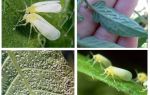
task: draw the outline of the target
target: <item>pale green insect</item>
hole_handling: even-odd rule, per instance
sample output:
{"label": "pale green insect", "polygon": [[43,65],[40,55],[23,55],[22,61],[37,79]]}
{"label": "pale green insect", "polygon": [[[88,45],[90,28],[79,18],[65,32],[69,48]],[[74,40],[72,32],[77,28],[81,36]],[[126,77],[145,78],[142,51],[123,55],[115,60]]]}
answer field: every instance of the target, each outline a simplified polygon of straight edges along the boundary
{"label": "pale green insect", "polygon": [[146,81],[147,81],[148,78],[146,74],[147,73],[141,72],[139,73],[138,73],[136,81],[142,84]]}
{"label": "pale green insect", "polygon": [[147,74],[143,72],[141,72],[137,74],[136,82],[141,84],[144,88],[144,90],[143,88],[141,92],[143,92],[147,90],[148,80]]}
{"label": "pale green insect", "polygon": [[93,61],[93,65],[98,64],[100,64],[100,66],[106,68],[112,65],[110,60],[103,56],[104,55],[98,54],[93,55],[93,58],[92,58],[94,62]]}
{"label": "pale green insect", "polygon": [[131,81],[132,77],[132,73],[130,71],[120,68],[114,66],[110,66],[105,69],[104,70],[104,75],[105,73],[107,77],[112,77],[114,79],[119,79],[125,81]]}

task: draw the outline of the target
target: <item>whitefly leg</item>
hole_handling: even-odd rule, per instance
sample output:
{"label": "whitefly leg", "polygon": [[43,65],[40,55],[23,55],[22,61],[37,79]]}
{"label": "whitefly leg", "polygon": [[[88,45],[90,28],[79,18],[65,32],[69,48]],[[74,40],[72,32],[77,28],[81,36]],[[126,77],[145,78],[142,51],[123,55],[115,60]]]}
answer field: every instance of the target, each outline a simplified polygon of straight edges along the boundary
{"label": "whitefly leg", "polygon": [[[40,34],[39,32],[35,26],[33,26],[34,29],[38,34],[37,38],[39,43],[41,47],[44,47],[46,42],[45,36],[44,38],[42,34],[41,36],[41,32]],[[41,38],[42,38],[42,39],[41,40]]]}
{"label": "whitefly leg", "polygon": [[39,43],[41,47],[44,47],[46,42],[45,36],[44,38],[39,32],[38,34],[38,38],[37,38]]}
{"label": "whitefly leg", "polygon": [[19,24],[19,23],[25,20],[20,18],[22,17],[20,17],[16,24],[17,25],[14,25],[13,31],[16,30],[16,27],[25,26],[29,23]]}

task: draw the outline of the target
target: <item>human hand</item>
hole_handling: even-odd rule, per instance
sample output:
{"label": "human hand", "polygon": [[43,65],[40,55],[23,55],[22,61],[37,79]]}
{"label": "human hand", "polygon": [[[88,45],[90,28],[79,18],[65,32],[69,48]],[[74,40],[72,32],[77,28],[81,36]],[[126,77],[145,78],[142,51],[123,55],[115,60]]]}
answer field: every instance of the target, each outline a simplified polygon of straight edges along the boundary
{"label": "human hand", "polygon": [[[122,37],[115,34],[113,34],[109,32],[103,27],[102,27],[98,24],[93,21],[92,16],[92,10],[84,6],[86,5],[82,4],[79,11],[80,13],[84,18],[84,20],[80,22],[78,22],[77,27],[78,35],[79,35],[81,39],[85,37],[93,35],[94,36],[100,40],[104,40],[108,41],[113,42],[122,46],[127,47],[137,47],[138,43],[138,38],[136,37]],[[106,4],[108,7],[112,7],[117,11],[125,15],[129,16],[133,13],[134,9],[137,4],[138,0],[105,0]],[[92,4],[93,3],[97,1],[95,0],[88,0],[88,2]]]}

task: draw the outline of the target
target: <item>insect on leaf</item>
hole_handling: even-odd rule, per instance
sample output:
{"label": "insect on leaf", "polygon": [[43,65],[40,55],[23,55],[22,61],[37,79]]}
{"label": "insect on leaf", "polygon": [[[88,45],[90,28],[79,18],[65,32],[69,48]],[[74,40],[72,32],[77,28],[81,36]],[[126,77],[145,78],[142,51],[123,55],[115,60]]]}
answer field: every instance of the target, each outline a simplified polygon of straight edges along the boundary
{"label": "insect on leaf", "polygon": [[[27,5],[27,7],[30,7],[31,5],[39,2],[50,1],[50,0],[15,0],[15,2],[12,0],[2,0],[2,36],[3,34],[2,41],[2,47],[30,47],[31,48],[36,47],[73,47],[74,45],[73,40],[74,42],[74,15],[70,14],[75,12],[72,11],[74,7],[74,1],[72,0],[59,0],[61,5],[62,5],[63,10],[64,9],[68,11],[62,12],[62,11],[58,13],[37,13],[41,16],[49,23],[51,24],[61,32],[60,38],[55,41],[52,41],[45,38],[47,37],[42,37],[46,39],[45,40],[44,45],[42,41],[43,40],[38,39],[38,35],[42,33],[39,32],[39,30],[37,34],[35,29],[32,29],[31,37],[30,34],[30,24],[29,24],[26,26],[20,26],[15,29],[15,25],[17,25],[17,22],[21,20],[23,17],[25,13],[24,11],[21,11],[26,9],[25,5]],[[66,17],[70,17],[69,19],[65,19]],[[53,1],[59,1],[57,0],[51,0]],[[23,22],[19,24],[23,24],[25,22]],[[69,29],[69,32],[65,32],[68,31]],[[67,5],[67,7],[64,6]],[[65,23],[65,24],[62,23],[66,22]],[[68,1],[70,2],[65,2]],[[30,36],[30,40],[29,38]],[[41,44],[42,42],[42,46]]]}
{"label": "insect on leaf", "polygon": [[[101,82],[105,83],[111,87],[115,88],[116,89],[118,90],[116,91],[120,91],[126,93],[126,95],[147,95],[147,91],[145,90],[146,91],[142,91],[144,87],[143,86],[138,84],[134,81],[127,81],[119,80],[115,79],[115,83],[114,84],[114,79],[111,79],[113,78],[106,76],[108,75],[104,75],[104,71],[97,66],[93,67],[91,61],[90,61],[91,59],[87,57],[80,54],[78,54],[78,61],[77,59],[78,63],[77,61],[78,65],[78,72],[82,73],[88,76],[89,76],[95,80],[97,80]],[[114,95],[116,95],[115,93]],[[120,95],[122,95],[121,93]],[[109,78],[106,78],[107,77]]]}
{"label": "insect on leaf", "polygon": [[106,6],[104,1],[99,1],[95,3],[91,6],[92,8],[95,12],[93,14],[93,19],[97,22],[99,23],[104,27],[110,32],[121,36],[128,37],[147,37],[147,32],[143,31],[145,30],[133,20],[132,20],[126,16],[122,14],[119,13],[113,9]]}

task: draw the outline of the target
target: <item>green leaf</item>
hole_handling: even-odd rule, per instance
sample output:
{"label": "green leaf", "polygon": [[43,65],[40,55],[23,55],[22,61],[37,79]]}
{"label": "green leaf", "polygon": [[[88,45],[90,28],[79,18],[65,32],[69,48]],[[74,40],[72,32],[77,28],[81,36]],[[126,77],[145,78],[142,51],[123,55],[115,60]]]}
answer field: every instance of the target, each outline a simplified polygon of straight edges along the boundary
{"label": "green leaf", "polygon": [[147,37],[147,32],[143,31],[145,30],[133,20],[132,20],[126,16],[122,14],[119,13],[112,8],[110,8],[106,6],[104,1],[99,1],[95,3],[91,6],[92,8],[95,12],[93,13],[93,17],[96,22],[98,22],[105,28],[110,32],[121,36],[128,37]]}
{"label": "green leaf", "polygon": [[4,61],[2,67],[2,95],[64,95],[68,94],[70,95],[74,95],[74,91],[73,86],[74,88],[73,75],[73,71],[64,58],[61,52],[62,51],[12,51],[8,51],[8,56]]}
{"label": "green leaf", "polygon": [[114,43],[108,41],[102,40],[100,40],[93,36],[89,36],[91,37],[88,37],[81,39],[78,38],[77,42],[79,47],[83,47],[94,48],[122,48],[122,47]]}
{"label": "green leaf", "polygon": [[142,37],[138,39],[138,47],[140,47],[145,43],[147,43],[147,38],[143,37]]}
{"label": "green leaf", "polygon": [[145,91],[141,91],[145,88],[143,87],[135,82],[136,81],[124,81],[117,79],[113,79],[110,77],[108,76],[107,78],[105,74],[104,75],[104,70],[101,69],[98,63],[96,66],[91,65],[93,64],[89,58],[84,56],[80,54],[78,54],[78,72],[80,72],[85,74],[93,78],[94,79],[96,79],[107,84],[112,87],[129,95],[147,95],[147,92]]}
{"label": "green leaf", "polygon": [[[29,7],[31,4],[44,0],[15,0],[15,3],[14,0],[3,0],[2,3],[2,37],[2,47],[7,47],[5,48],[12,47],[73,47],[74,45],[74,14],[73,10],[74,6],[74,1],[70,0],[61,0],[62,10],[62,12],[58,13],[37,13],[40,15],[45,19],[51,24],[57,28],[61,33],[61,35],[59,39],[55,41],[51,41],[42,36],[42,37],[39,41],[38,36],[39,33],[40,35],[40,31],[38,34],[33,28],[32,33],[29,41],[30,27],[30,25],[17,27],[15,31],[14,28],[20,18],[21,20],[22,18],[25,13],[23,12],[19,12],[19,10],[24,10],[25,8],[25,6],[24,1]],[[33,2],[30,2],[31,1]],[[43,40],[44,39],[46,40]]]}

